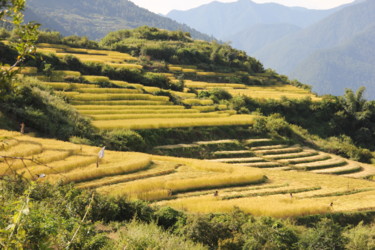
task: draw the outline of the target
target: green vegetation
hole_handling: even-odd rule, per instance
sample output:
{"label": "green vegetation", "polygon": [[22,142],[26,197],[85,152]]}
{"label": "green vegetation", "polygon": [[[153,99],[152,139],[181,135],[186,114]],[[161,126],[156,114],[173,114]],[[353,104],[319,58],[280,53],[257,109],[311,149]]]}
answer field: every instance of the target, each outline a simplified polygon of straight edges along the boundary
{"label": "green vegetation", "polygon": [[12,118],[12,120],[26,123],[28,128],[36,129],[40,133],[47,136],[67,140],[72,136],[77,136],[91,138],[96,134],[95,130],[90,124],[89,120],[78,113],[72,107],[68,106],[64,100],[60,97],[55,95],[50,89],[41,87],[33,78],[26,78],[18,83],[22,83],[10,94],[5,98],[0,100],[0,105],[3,113]]}
{"label": "green vegetation", "polygon": [[200,68],[207,70],[224,70],[224,72],[233,72],[233,70],[244,71],[251,73],[264,73],[263,66],[255,59],[248,56],[243,52],[234,49],[226,44],[222,45],[215,42],[210,43],[202,41],[196,41],[192,40],[189,34],[181,32],[161,31],[155,28],[146,27],[146,26],[131,30],[118,31],[110,33],[102,39],[101,44],[103,47],[127,53],[138,56],[149,57],[154,60],[163,60],[169,63],[191,65],[196,65]]}

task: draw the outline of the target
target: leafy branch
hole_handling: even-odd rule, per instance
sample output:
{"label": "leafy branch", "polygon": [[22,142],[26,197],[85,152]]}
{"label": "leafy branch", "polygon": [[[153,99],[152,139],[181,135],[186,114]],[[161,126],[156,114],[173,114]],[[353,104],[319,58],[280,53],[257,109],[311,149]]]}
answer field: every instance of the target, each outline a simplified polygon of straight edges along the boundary
{"label": "leafy branch", "polygon": [[16,61],[9,67],[0,67],[0,96],[3,95],[8,94],[12,91],[13,87],[12,82],[19,71],[18,67],[22,64],[28,56],[32,56],[36,52],[36,48],[35,44],[38,38],[39,33],[38,32],[39,24],[32,22],[25,24],[24,21],[24,16],[22,11],[25,9],[26,0],[0,0],[0,22],[10,23],[13,27],[16,39],[11,41],[10,44],[18,53]]}

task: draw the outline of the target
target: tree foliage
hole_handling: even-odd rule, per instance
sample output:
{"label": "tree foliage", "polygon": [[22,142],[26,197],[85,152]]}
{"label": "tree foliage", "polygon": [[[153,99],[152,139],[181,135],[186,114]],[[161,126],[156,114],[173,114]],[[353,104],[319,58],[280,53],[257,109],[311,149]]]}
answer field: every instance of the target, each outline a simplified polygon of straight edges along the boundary
{"label": "tree foliage", "polygon": [[38,32],[39,24],[34,23],[30,23],[24,24],[24,16],[22,11],[25,9],[26,0],[1,0],[0,5],[0,22],[10,23],[13,27],[15,36],[15,40],[11,40],[11,46],[18,52],[18,56],[15,62],[11,66],[7,68],[3,67],[0,69],[0,96],[4,96],[10,93],[13,87],[12,82],[17,72],[16,67],[20,65],[27,57],[33,54],[36,50],[35,43],[38,37]]}

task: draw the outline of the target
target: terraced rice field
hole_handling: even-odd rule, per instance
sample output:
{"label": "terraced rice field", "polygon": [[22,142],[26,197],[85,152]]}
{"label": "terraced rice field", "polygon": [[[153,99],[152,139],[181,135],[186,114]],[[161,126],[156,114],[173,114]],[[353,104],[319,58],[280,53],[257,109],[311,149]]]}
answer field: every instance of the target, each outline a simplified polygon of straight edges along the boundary
{"label": "terraced rice field", "polygon": [[[134,129],[145,129],[201,126],[248,125],[252,123],[253,118],[245,115],[236,115],[235,110],[229,110],[226,104],[216,104],[210,99],[199,99],[195,93],[191,93],[168,90],[164,90],[180,98],[185,110],[190,111],[175,113],[162,112],[160,107],[175,106],[167,96],[160,96],[154,95],[162,89],[151,86],[144,86],[140,84],[110,79],[106,76],[84,75],[77,71],[69,71],[55,70],[50,77],[36,75],[45,84],[64,94],[77,109],[81,111],[81,106],[94,106],[94,113],[83,112],[83,114],[89,116],[94,120],[93,124],[101,129],[115,129],[119,128]],[[60,57],[68,55],[73,55],[83,62],[94,62],[106,64],[113,67],[123,67],[142,71],[142,66],[138,62],[138,58],[133,57],[129,54],[111,51],[70,48],[65,45],[39,44],[38,51],[42,53],[54,53]],[[313,95],[307,91],[291,86],[284,85],[269,87],[257,87],[234,83],[211,83],[199,81],[185,80],[186,91],[190,88],[195,88],[199,90],[205,90],[215,88],[223,88],[235,95],[261,93],[250,97],[263,98],[279,98],[283,95],[300,98]],[[234,76],[234,73],[203,72],[194,66],[182,65],[169,65],[169,72],[161,73],[173,81],[177,81],[177,76],[182,72],[199,76],[227,77]],[[131,114],[117,111],[121,109],[135,106],[152,106],[160,112],[144,112],[140,110]],[[77,78],[78,76],[90,83],[86,84],[65,82],[65,79]],[[102,108],[109,106],[122,107],[112,111],[108,109],[106,113],[98,113]],[[104,82],[118,87],[112,88],[102,88],[97,84]],[[36,68],[28,70],[33,74],[37,73]],[[206,122],[202,119],[207,116]]]}
{"label": "terraced rice field", "polygon": [[[46,82],[46,84],[58,90],[64,90],[62,92],[79,111],[93,119],[93,124],[99,128],[108,130],[120,128],[133,129],[145,129],[202,126],[249,125],[253,123],[253,116],[245,115],[235,115],[235,112],[227,111],[225,105],[215,106],[212,100],[205,100],[193,98],[191,93],[181,93],[182,102],[192,107],[189,110],[182,106],[173,105],[167,96],[157,96],[147,93],[145,86],[138,84],[137,88],[100,88],[93,84],[88,84],[88,86],[81,86],[85,84],[72,84],[61,82]],[[88,80],[94,82],[100,76],[82,76]],[[105,76],[102,81],[110,81]],[[63,72],[66,74],[75,74],[77,73]],[[119,81],[113,81],[114,84],[119,84]],[[128,82],[123,84],[127,86]]]}
{"label": "terraced rice field", "polygon": [[[319,174],[325,174],[340,175],[355,178],[366,178],[375,175],[375,166],[345,159],[338,156],[321,152],[308,148],[297,145],[291,146],[284,144],[280,144],[268,138],[255,138],[236,142],[237,147],[231,150],[221,151],[212,150],[210,158],[210,162],[218,162],[231,164],[237,166],[241,166],[263,168],[293,171],[310,171]],[[192,144],[174,145],[160,146],[154,149],[157,154],[165,154],[170,155],[172,150],[181,154],[180,147],[186,148],[200,146],[196,143]]]}
{"label": "terraced rice field", "polygon": [[[279,217],[286,217],[340,211],[353,211],[370,209],[375,206],[375,182],[332,175],[321,175],[300,171],[281,171],[269,168],[260,169],[224,163],[231,162],[238,164],[243,162],[256,163],[262,160],[268,161],[251,149],[243,150],[239,149],[245,143],[234,140],[205,141],[184,145],[187,147],[210,147],[218,158],[208,161],[153,155],[140,153],[105,151],[105,157],[97,162],[100,148],[63,142],[55,140],[35,138],[15,132],[0,130],[0,175],[7,175],[16,172],[21,173],[27,178],[39,181],[74,183],[80,188],[90,188],[110,196],[125,196],[131,199],[147,200],[157,205],[168,205],[178,209],[196,212],[230,212],[236,207],[255,215],[265,215]],[[267,143],[275,148],[284,148],[267,139],[247,140],[261,151]],[[184,146],[171,145],[160,147],[171,150]],[[37,178],[42,175],[46,174],[45,178]],[[233,147],[237,150],[227,150]]]}

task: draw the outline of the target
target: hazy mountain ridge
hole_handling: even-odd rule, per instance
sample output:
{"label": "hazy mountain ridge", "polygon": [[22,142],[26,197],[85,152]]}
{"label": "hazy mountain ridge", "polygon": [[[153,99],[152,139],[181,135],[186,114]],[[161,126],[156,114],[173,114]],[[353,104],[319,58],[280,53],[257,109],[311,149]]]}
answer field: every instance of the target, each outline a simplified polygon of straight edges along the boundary
{"label": "hazy mountain ridge", "polygon": [[232,41],[231,43],[233,47],[246,51],[248,54],[252,54],[259,50],[268,44],[274,41],[301,30],[301,28],[295,25],[288,24],[258,24],[254,25],[231,36],[224,37],[223,40],[226,41]]}
{"label": "hazy mountain ridge", "polygon": [[375,10],[375,2],[368,1],[364,3],[353,6],[347,7],[319,22],[309,27],[266,46],[254,54],[268,67],[274,68],[282,73],[287,74],[291,73],[299,63],[318,50],[332,48],[349,41],[356,35],[360,33],[375,22],[375,17],[373,14]]}
{"label": "hazy mountain ridge", "polygon": [[212,40],[212,38],[193,29],[186,25],[180,24],[168,18],[160,16],[136,5],[128,0],[78,0],[80,1],[68,0],[61,1],[55,0],[30,0],[27,2],[26,21],[38,21],[43,24],[42,28],[46,28],[59,31],[64,35],[72,35],[87,36],[91,39],[99,39],[105,36],[108,32],[123,29],[134,28],[145,25],[171,30],[182,30],[186,32],[190,32],[194,38],[206,40]]}
{"label": "hazy mountain ridge", "polygon": [[347,7],[316,24],[267,46],[255,54],[266,66],[276,69],[277,71],[297,78],[303,82],[314,86],[313,90],[321,94],[325,94],[330,93],[339,95],[343,93],[345,88],[349,88],[356,89],[360,86],[366,86],[368,90],[368,97],[375,99],[373,92],[375,80],[373,59],[374,43],[375,39],[373,26],[375,25],[375,1],[362,1],[356,5]]}
{"label": "hazy mountain ridge", "polygon": [[367,89],[366,94],[367,98],[375,99],[375,52],[374,48],[375,34],[375,24],[341,46],[321,51],[315,53],[299,64],[295,71],[291,73],[291,77],[295,77],[304,82],[312,84],[316,92],[320,94],[327,94],[342,95],[345,88],[356,89],[365,85]]}
{"label": "hazy mountain ridge", "polygon": [[240,0],[236,2],[230,3],[213,2],[187,11],[172,11],[166,15],[179,22],[184,23],[200,31],[214,36],[221,39],[230,36],[248,28],[253,25],[258,24],[274,24],[287,23],[301,27],[305,27],[327,16],[335,11],[335,9],[327,10],[313,10],[297,7],[288,7],[273,3],[258,4],[248,0]]}

